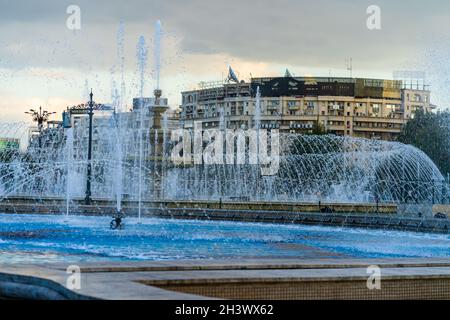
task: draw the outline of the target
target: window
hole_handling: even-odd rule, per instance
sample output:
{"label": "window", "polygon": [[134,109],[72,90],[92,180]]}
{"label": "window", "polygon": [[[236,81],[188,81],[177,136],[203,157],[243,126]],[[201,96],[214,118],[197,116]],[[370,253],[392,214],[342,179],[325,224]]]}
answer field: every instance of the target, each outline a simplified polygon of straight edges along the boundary
{"label": "window", "polygon": [[288,101],[287,103],[289,108],[295,107],[296,106],[296,102],[294,101]]}
{"label": "window", "polygon": [[378,114],[380,111],[380,106],[381,108],[380,104],[372,104],[372,111],[374,114]]}

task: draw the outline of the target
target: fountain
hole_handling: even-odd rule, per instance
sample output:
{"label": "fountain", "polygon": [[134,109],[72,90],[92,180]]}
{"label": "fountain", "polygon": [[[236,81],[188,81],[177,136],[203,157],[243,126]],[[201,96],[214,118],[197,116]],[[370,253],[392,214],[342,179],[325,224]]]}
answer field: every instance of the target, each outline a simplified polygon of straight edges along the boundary
{"label": "fountain", "polygon": [[[353,203],[378,202],[401,203],[405,202],[422,203],[438,202],[446,193],[444,178],[431,160],[421,151],[411,146],[393,142],[327,135],[318,136],[284,133],[280,134],[280,162],[278,172],[270,177],[259,175],[259,166],[254,164],[218,164],[176,165],[169,160],[170,147],[166,115],[162,125],[142,134],[143,139],[136,141],[143,129],[134,125],[141,115],[139,111],[130,113],[115,113],[94,117],[94,136],[92,196],[98,199],[114,199],[119,212],[123,196],[140,204],[146,201],[161,199],[163,194],[165,200],[209,200],[230,199],[244,196],[253,201],[315,202],[324,201],[339,203]],[[15,147],[6,147],[1,151],[0,164],[0,200],[16,196],[22,196],[37,199],[45,197],[61,197],[68,200],[83,197],[86,172],[86,152],[83,143],[87,138],[87,120],[85,116],[77,120],[72,129],[57,128],[45,130],[41,136],[42,144],[40,149],[36,140],[32,140],[25,152],[21,152]]]}
{"label": "fountain", "polygon": [[71,188],[72,190],[73,176],[72,170],[73,164],[73,142],[74,144],[73,130],[74,129],[70,128],[66,130],[66,152],[67,158],[66,163],[67,161],[66,182],[66,217],[68,217],[69,216],[70,208]]}
{"label": "fountain", "polygon": [[119,100],[117,104],[117,112],[123,112],[124,107],[124,103],[126,91],[125,78],[125,66],[124,39],[125,27],[124,22],[121,22],[118,29],[117,36],[117,57],[119,66],[120,74],[120,91]]}
{"label": "fountain", "polygon": [[113,118],[116,122],[114,124],[116,129],[114,133],[114,137],[116,138],[116,142],[115,146],[116,148],[115,152],[116,160],[115,158],[116,163],[115,168],[114,192],[116,196],[116,208],[117,212],[121,212],[121,207],[123,191],[123,151],[122,134],[122,130],[121,117],[117,117],[117,114],[115,113]]}
{"label": "fountain", "polygon": [[[162,153],[162,167],[161,176],[165,176],[167,171],[168,155],[168,136],[169,132],[168,121],[168,114],[166,111],[163,116],[163,141],[162,148],[163,146]],[[163,183],[166,181],[162,178],[162,193],[161,197],[164,201],[165,196],[164,191],[167,186]]]}
{"label": "fountain", "polygon": [[[227,128],[225,110],[222,106],[213,128],[195,124],[193,130],[173,130],[169,117],[167,99],[163,97],[160,84],[161,66],[161,24],[158,20],[155,27],[154,50],[154,88],[152,97],[145,97],[147,58],[147,47],[144,37],[140,37],[137,46],[138,91],[131,110],[127,110],[124,74],[124,25],[120,25],[117,37],[117,65],[111,70],[111,105],[104,105],[91,102],[68,108],[63,115],[63,125],[43,128],[29,139],[29,126],[25,123],[0,123],[0,264],[51,264],[48,268],[53,280],[56,269],[62,276],[67,265],[80,266],[86,262],[92,267],[101,262],[112,280],[115,269],[127,278],[136,280],[137,275],[158,265],[132,262],[171,260],[160,265],[167,269],[178,270],[185,258],[194,269],[204,269],[207,259],[227,272],[237,273],[235,269],[258,268],[269,261],[285,270],[299,268],[304,259],[331,259],[356,258],[363,267],[363,258],[408,258],[427,258],[436,257],[439,268],[449,255],[448,220],[430,216],[398,214],[400,205],[406,203],[423,204],[448,203],[449,189],[436,165],[419,149],[402,143],[331,135],[308,135],[264,130],[261,125],[262,106],[259,86],[255,92],[253,124],[231,130]],[[22,269],[34,283],[31,295],[35,295],[37,279],[30,277],[32,267]],[[267,170],[267,158],[277,159],[275,170]],[[6,287],[16,294],[17,286],[4,281]],[[144,288],[158,289],[141,281],[140,295]],[[88,98],[89,87],[86,79],[83,101]],[[117,230],[124,228],[123,220],[126,215],[127,230],[119,234]],[[42,276],[46,270],[44,265],[33,276]],[[181,153],[173,153],[178,145],[182,145]],[[87,155],[88,140],[93,157]],[[124,267],[134,274],[130,276],[123,272]],[[182,142],[174,138],[181,131]],[[88,118],[87,105],[94,117]],[[226,138],[234,137],[230,145]],[[205,154],[209,147],[213,155]],[[307,281],[309,288],[315,281]],[[101,290],[105,290],[103,277]],[[85,202],[86,193],[91,199]]]}
{"label": "fountain", "polygon": [[[257,161],[257,168],[259,167],[260,163],[260,139],[261,117],[261,102],[260,97],[261,99],[260,89],[258,85],[255,100],[255,105],[254,122],[254,126],[256,133],[257,141],[256,145]],[[259,189],[259,180],[261,179],[257,179],[256,194],[258,195],[260,194]]]}
{"label": "fountain", "polygon": [[161,61],[161,39],[162,35],[161,22],[158,20],[155,25],[155,29],[154,50],[154,64],[156,76],[156,90],[160,90],[160,83]]}
{"label": "fountain", "polygon": [[[287,133],[280,133],[280,157],[279,170],[267,176],[261,173],[261,153],[267,152],[264,141],[260,141],[261,105],[259,87],[255,95],[255,112],[253,127],[257,132],[257,163],[229,163],[225,160],[219,164],[192,163],[174,164],[169,158],[174,142],[170,140],[171,133],[168,126],[167,99],[162,97],[160,85],[161,61],[161,24],[158,20],[155,27],[154,48],[154,74],[155,85],[154,96],[149,98],[144,96],[146,77],[147,49],[144,37],[140,37],[137,45],[138,97],[133,100],[133,110],[124,112],[125,85],[124,80],[124,25],[120,25],[117,37],[117,59],[121,78],[116,81],[112,72],[111,106],[96,105],[94,121],[91,192],[94,199],[114,203],[115,212],[121,212],[123,201],[131,202],[137,205],[136,212],[140,220],[144,209],[149,206],[146,202],[196,200],[215,201],[244,199],[248,202],[267,202],[316,203],[320,201],[335,203],[432,203],[442,201],[448,193],[444,179],[432,161],[420,150],[400,143],[329,135],[306,135]],[[85,112],[86,105],[67,109],[70,120],[66,128],[47,128],[40,135],[41,147],[35,138],[21,151],[11,146],[2,148],[0,156],[0,200],[22,197],[38,200],[48,197],[65,199],[64,211],[66,215],[85,192],[87,159],[86,154],[88,123]],[[22,136],[27,136],[25,125],[0,124],[0,131],[22,131]],[[219,118],[219,132],[226,133],[225,113],[222,107]],[[192,143],[198,138],[194,131],[189,134]],[[222,156],[237,159],[241,155],[235,154]],[[208,134],[208,129],[204,129],[200,134]],[[120,82],[120,91],[116,84]]]}
{"label": "fountain", "polygon": [[139,179],[138,184],[139,188],[138,197],[138,216],[140,221],[142,209],[142,189],[143,161],[144,153],[143,146],[144,140],[147,140],[147,135],[144,131],[144,115],[145,111],[143,94],[144,90],[144,81],[145,77],[144,74],[146,65],[147,55],[147,51],[144,38],[142,35],[139,40],[137,53],[139,70],[140,80],[140,91],[139,112],[140,116],[139,125],[140,126],[138,138],[139,142]]}
{"label": "fountain", "polygon": [[[259,167],[254,165],[220,164],[200,165],[187,168],[178,167],[169,172],[167,178],[170,189],[165,192],[175,199],[201,199],[206,200],[244,196],[254,200],[298,202],[316,202],[322,200],[339,203],[390,202],[431,202],[444,192],[444,178],[431,160],[421,151],[411,146],[393,142],[327,135],[320,136],[282,133],[280,137],[281,152],[279,170],[274,176],[266,177],[257,174]],[[207,183],[199,183],[198,179],[204,179]],[[173,188],[184,185],[188,189]],[[207,172],[207,175],[200,175],[199,172]],[[414,189],[415,195],[407,192]]]}

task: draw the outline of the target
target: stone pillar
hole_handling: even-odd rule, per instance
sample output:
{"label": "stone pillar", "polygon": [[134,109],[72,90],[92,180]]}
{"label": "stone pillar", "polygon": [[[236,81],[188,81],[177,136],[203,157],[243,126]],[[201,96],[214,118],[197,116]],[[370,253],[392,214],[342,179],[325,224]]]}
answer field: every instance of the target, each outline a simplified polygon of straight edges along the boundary
{"label": "stone pillar", "polygon": [[156,200],[162,200],[163,188],[164,187],[163,182],[164,177],[163,174],[163,163],[164,159],[163,148],[163,142],[164,138],[161,123],[163,113],[167,111],[168,107],[167,105],[161,105],[161,98],[162,92],[159,88],[154,91],[154,104],[150,106],[153,118],[152,126],[150,129],[150,136],[152,148],[151,157],[153,173],[152,175],[153,185],[153,198]]}

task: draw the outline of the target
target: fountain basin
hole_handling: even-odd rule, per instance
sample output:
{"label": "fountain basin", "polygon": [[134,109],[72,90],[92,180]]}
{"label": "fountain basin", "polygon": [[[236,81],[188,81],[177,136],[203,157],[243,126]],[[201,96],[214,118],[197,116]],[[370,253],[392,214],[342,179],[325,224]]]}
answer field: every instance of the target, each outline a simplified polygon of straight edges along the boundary
{"label": "fountain basin", "polygon": [[[143,218],[140,223],[135,218],[126,218],[124,230],[114,231],[109,229],[109,217],[81,216],[68,217],[44,215],[9,215],[0,215],[0,263],[58,263],[181,260],[221,260],[295,258],[299,259],[314,258],[330,258],[334,259],[347,258],[450,257],[450,240],[447,235],[409,232],[319,226],[249,223],[217,221],[175,220],[151,218]],[[22,236],[33,233],[33,237]],[[47,232],[54,229],[58,232]]]}

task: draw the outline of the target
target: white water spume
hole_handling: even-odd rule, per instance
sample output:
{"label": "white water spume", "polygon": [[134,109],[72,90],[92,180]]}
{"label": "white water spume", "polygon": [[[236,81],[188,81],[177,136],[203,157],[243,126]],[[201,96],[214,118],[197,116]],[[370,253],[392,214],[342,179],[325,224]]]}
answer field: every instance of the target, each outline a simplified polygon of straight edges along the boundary
{"label": "white water spume", "polygon": [[261,121],[261,105],[260,96],[261,98],[260,89],[258,85],[255,99],[255,103],[254,122],[254,127],[257,131],[258,130],[260,129]]}
{"label": "white water spume", "polygon": [[[280,168],[273,176],[261,176],[260,165],[242,164],[208,164],[175,166],[169,159],[172,145],[169,140],[168,117],[164,115],[162,132],[155,129],[152,139],[149,130],[152,119],[144,93],[148,51],[144,37],[140,37],[137,47],[138,91],[139,102],[133,112],[124,112],[125,103],[124,62],[124,27],[121,23],[117,35],[117,64],[120,74],[119,80],[111,71],[111,98],[115,113],[105,114],[96,111],[94,117],[92,175],[91,188],[93,198],[109,199],[116,202],[116,209],[120,211],[123,198],[138,201],[139,218],[142,210],[142,201],[154,199],[159,194],[166,199],[211,200],[243,198],[253,200],[309,202],[325,201],[338,202],[433,202],[449,195],[441,173],[433,163],[421,150],[401,143],[328,135],[306,135],[286,133],[280,134]],[[45,129],[40,138],[41,148],[35,138],[28,147],[28,123],[0,123],[0,138],[19,139],[21,147],[8,146],[0,151],[0,200],[13,196],[23,196],[36,198],[54,196],[66,199],[66,213],[68,213],[71,199],[84,199],[86,182],[88,126],[87,117],[80,117],[70,131],[62,128]],[[154,48],[154,61],[156,89],[160,88],[161,56],[161,24],[158,20],[155,27]],[[259,131],[261,122],[261,106],[259,87],[256,94],[255,111],[253,128]],[[156,152],[162,134],[162,166],[156,166]],[[222,132],[226,129],[225,111],[222,106],[220,112],[219,127]],[[161,177],[162,190],[155,192],[155,176]],[[89,87],[86,79],[83,99],[88,99]],[[155,157],[150,157],[153,149]],[[260,144],[258,133],[258,149]]]}
{"label": "white water spume", "polygon": [[145,110],[144,105],[144,99],[143,97],[145,77],[144,75],[146,66],[147,58],[147,50],[144,37],[142,35],[139,40],[137,53],[139,73],[140,77],[140,110],[139,133],[138,137],[139,141],[139,179],[138,184],[139,188],[138,201],[138,213],[139,219],[141,218],[142,204],[142,188],[143,180],[142,182],[143,170],[143,162],[144,152],[143,148],[144,140],[147,137],[144,133],[144,114]]}
{"label": "white water spume", "polygon": [[243,197],[271,201],[294,201],[311,202],[322,201],[359,203],[364,202],[395,202],[406,201],[431,202],[446,192],[443,177],[432,161],[420,150],[411,146],[393,142],[327,135],[320,136],[283,133],[280,136],[281,149],[279,170],[275,176],[261,176],[259,166],[230,164],[193,166],[175,169],[168,173],[166,184],[172,187],[167,191],[169,197],[187,199],[211,199]]}
{"label": "white water spume", "polygon": [[125,55],[124,50],[125,44],[124,42],[125,26],[123,22],[121,22],[118,29],[117,36],[117,58],[119,67],[120,77],[120,94],[118,97],[116,112],[124,112],[126,94],[125,77]]}
{"label": "white water spume", "polygon": [[[278,172],[272,176],[261,176],[259,166],[247,164],[225,164],[184,166],[176,167],[164,156],[163,171],[156,174],[162,175],[163,194],[165,199],[183,199],[202,200],[241,197],[271,201],[296,201],[311,202],[322,201],[345,202],[428,202],[437,201],[447,192],[442,175],[432,161],[420,149],[400,143],[329,135],[308,135],[280,133],[280,163]],[[46,130],[41,137],[43,147],[39,148],[37,141],[33,141],[25,153],[19,151],[15,148],[5,149],[0,152],[0,199],[12,196],[28,196],[33,197],[56,196],[67,199],[83,198],[86,181],[86,144],[88,132],[88,118],[79,121],[73,129],[73,135],[61,128]],[[119,210],[121,199],[147,200],[154,199],[152,174],[158,169],[149,157],[143,162],[141,156],[150,154],[158,141],[142,131],[141,125],[136,127],[136,117],[130,117],[128,113],[115,113],[111,115],[96,116],[94,133],[92,197],[115,200]],[[163,123],[163,131],[156,134],[163,137],[163,151],[166,156],[171,152],[167,139],[169,135],[166,119]],[[23,124],[8,124],[9,134],[19,134],[23,128]]]}
{"label": "white water spume", "polygon": [[156,82],[156,89],[160,89],[160,84],[161,62],[161,39],[162,35],[161,26],[161,22],[158,20],[155,25],[155,29],[154,48],[154,62]]}
{"label": "white water spume", "polygon": [[73,167],[73,145],[74,143],[73,130],[74,129],[70,128],[66,130],[66,161],[67,165],[66,178],[66,216],[69,216],[70,208],[70,203],[72,188],[72,184],[74,180],[73,175],[72,169]]}

